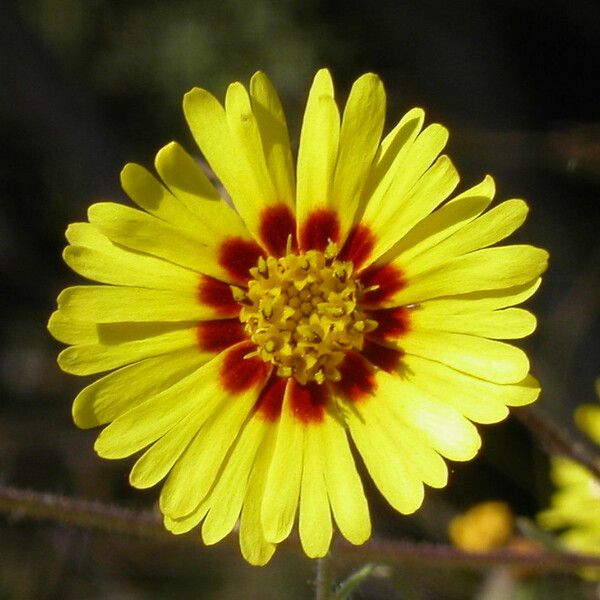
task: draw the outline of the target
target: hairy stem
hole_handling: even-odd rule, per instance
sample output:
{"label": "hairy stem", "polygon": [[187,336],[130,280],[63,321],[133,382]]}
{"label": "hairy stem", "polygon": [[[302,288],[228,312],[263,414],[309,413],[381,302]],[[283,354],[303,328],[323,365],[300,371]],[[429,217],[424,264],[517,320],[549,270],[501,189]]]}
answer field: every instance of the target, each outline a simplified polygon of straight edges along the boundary
{"label": "hairy stem", "polygon": [[315,600],[331,600],[331,596],[333,584],[332,577],[331,553],[327,553],[324,557],[317,559],[317,570],[315,583],[316,593]]}
{"label": "hairy stem", "polygon": [[[164,530],[159,514],[150,511],[140,512],[105,504],[26,490],[0,485],[0,512],[6,513],[12,519],[28,519],[50,521],[85,528],[132,535],[149,539],[162,540],[171,544],[200,544],[199,536],[173,536]],[[336,545],[336,551],[340,556],[363,565],[365,561],[375,561],[389,563],[416,563],[424,565],[479,569],[498,565],[525,566],[534,571],[573,571],[586,567],[600,567],[600,558],[568,552],[558,552],[542,550],[525,553],[507,549],[478,554],[465,552],[446,545],[375,539],[362,546],[354,546],[342,540]],[[330,567],[325,563],[318,568]],[[331,584],[328,590],[331,596]]]}
{"label": "hairy stem", "polygon": [[6,513],[15,520],[25,518],[37,520],[46,520],[86,528],[102,530],[120,533],[127,533],[144,537],[164,537],[166,533],[156,513],[148,511],[136,511],[102,503],[76,499],[48,493],[26,490],[0,485],[0,512]]}
{"label": "hairy stem", "polygon": [[534,406],[522,407],[514,410],[514,414],[533,434],[544,445],[547,452],[564,455],[588,469],[596,478],[600,481],[600,466],[599,457],[591,450],[589,445],[581,440],[576,440],[565,430],[553,422],[538,408]]}

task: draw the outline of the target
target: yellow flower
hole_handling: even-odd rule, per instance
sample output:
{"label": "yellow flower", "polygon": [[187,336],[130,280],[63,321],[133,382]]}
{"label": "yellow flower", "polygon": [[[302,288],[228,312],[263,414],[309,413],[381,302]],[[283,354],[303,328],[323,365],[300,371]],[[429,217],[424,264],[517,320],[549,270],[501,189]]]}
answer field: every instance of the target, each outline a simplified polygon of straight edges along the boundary
{"label": "yellow flower", "polygon": [[70,225],[64,259],[80,275],[107,285],[71,287],[62,292],[48,327],[57,339],[71,345],[59,355],[59,365],[77,376],[113,371],[83,390],[74,401],[73,416],[80,428],[107,425],[94,446],[101,457],[118,459],[143,451],[131,471],[130,483],[143,489],[165,480],[159,499],[166,527],[173,533],[185,533],[201,522],[204,542],[217,543],[239,523],[241,551],[249,562],[263,565],[291,531],[298,514],[300,540],[309,557],[325,555],[334,525],[349,542],[360,545],[371,535],[369,512],[350,446],[351,439],[381,493],[400,513],[412,513],[423,503],[424,485],[444,487],[448,473],[443,457],[460,462],[474,457],[481,443],[472,421],[489,424],[504,419],[509,407],[532,403],[540,392],[524,352],[498,339],[522,338],[535,330],[535,316],[514,306],[534,294],[547,263],[547,252],[524,244],[490,248],[524,222],[528,207],[522,200],[509,200],[486,212],[495,192],[491,176],[446,203],[460,179],[451,161],[441,153],[449,133],[438,123],[424,128],[422,109],[410,110],[382,141],[386,97],[379,77],[369,73],[356,80],[340,119],[329,71],[320,70],[308,95],[295,170],[286,122],[278,96],[264,73],[254,74],[248,91],[238,82],[228,88],[224,107],[207,91],[195,88],[184,97],[184,112],[194,138],[236,207],[230,208],[191,156],[173,141],[158,152],[155,165],[160,181],[139,165],[128,164],[121,174],[123,189],[142,210],[103,202],[89,207],[89,222]]}
{"label": "yellow flower", "polygon": [[504,502],[496,501],[485,501],[471,507],[464,513],[453,518],[449,525],[448,531],[450,539],[455,546],[461,549],[472,552],[486,552],[507,545],[514,536],[515,520],[510,506]]}
{"label": "yellow flower", "polygon": [[[600,483],[584,466],[564,457],[556,456],[551,458],[551,477],[558,490],[553,494],[549,508],[538,514],[538,522],[544,527],[551,530],[560,530],[559,539],[567,548],[580,552],[600,555]],[[593,442],[600,446],[600,405],[585,404],[580,406],[575,413],[576,424]],[[581,573],[595,579],[600,578],[600,569],[586,569]],[[597,394],[600,398],[600,378],[596,383]]]}

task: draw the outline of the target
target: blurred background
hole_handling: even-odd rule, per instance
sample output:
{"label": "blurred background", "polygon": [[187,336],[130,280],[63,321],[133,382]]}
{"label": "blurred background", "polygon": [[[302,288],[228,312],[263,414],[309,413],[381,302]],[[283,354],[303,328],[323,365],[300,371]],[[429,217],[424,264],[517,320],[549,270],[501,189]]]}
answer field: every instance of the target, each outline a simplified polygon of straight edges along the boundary
{"label": "blurred background", "polygon": [[[463,190],[489,172],[496,178],[499,198],[524,197],[531,206],[530,218],[516,238],[551,250],[551,265],[540,292],[530,304],[541,321],[537,333],[524,343],[544,390],[539,406],[568,428],[575,405],[596,401],[592,383],[600,374],[600,209],[600,103],[592,84],[600,72],[600,4],[593,0],[370,1],[362,0],[154,0],[4,0],[0,5],[0,319],[0,483],[151,510],[158,492],[130,490],[126,479],[130,463],[101,461],[91,449],[96,432],[77,430],[70,420],[70,403],[85,381],[61,373],[54,361],[59,348],[44,328],[59,290],[79,280],[60,260],[67,223],[85,219],[87,205],[101,199],[125,200],[117,181],[122,165],[130,160],[150,166],[157,149],[174,139],[195,150],[181,112],[181,95],[196,84],[222,97],[229,81],[247,82],[257,68],[266,71],[282,95],[293,137],[297,134],[307,91],[316,68],[330,66],[342,99],[357,76],[370,69],[380,74],[386,84],[390,125],[415,104],[426,109],[429,121],[440,121],[451,129],[448,151],[461,173]],[[0,519],[0,599],[163,599],[173,598],[274,600],[312,598],[313,566],[293,542],[284,544],[268,568],[254,568],[243,563],[234,537],[211,549],[168,541],[151,541],[23,520],[14,515]],[[490,498],[508,501],[518,515],[532,516],[548,502],[547,456],[514,417],[501,425],[481,427],[485,446],[476,461],[454,465],[449,488],[429,493],[423,509],[408,519],[392,512],[373,487],[368,489],[377,536],[444,542],[449,518],[473,503]],[[404,566],[369,582],[355,596],[363,600],[488,598],[489,572]],[[519,598],[594,598],[594,586],[572,576],[529,577]],[[341,577],[353,566],[340,561],[335,566]]]}

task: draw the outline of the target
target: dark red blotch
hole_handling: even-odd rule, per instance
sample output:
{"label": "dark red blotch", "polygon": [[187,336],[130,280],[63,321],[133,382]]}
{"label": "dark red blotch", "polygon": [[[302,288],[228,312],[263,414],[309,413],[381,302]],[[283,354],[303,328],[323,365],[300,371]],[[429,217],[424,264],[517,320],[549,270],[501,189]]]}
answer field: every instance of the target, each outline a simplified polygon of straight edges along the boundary
{"label": "dark red blotch", "polygon": [[352,261],[354,265],[354,271],[356,272],[370,256],[375,245],[375,236],[368,226],[361,224],[357,224],[352,228],[340,254],[340,259],[345,260]]}
{"label": "dark red blotch", "polygon": [[368,361],[379,368],[388,372],[394,372],[400,365],[401,360],[404,353],[402,351],[384,346],[373,341],[366,339],[361,353]]}
{"label": "dark red blotch", "polygon": [[410,311],[403,307],[397,307],[389,309],[381,309],[366,311],[367,318],[377,321],[378,325],[376,329],[370,333],[370,337],[383,340],[396,339],[409,331],[410,327]]}
{"label": "dark red blotch", "polygon": [[246,285],[250,277],[249,270],[257,265],[259,257],[265,256],[263,249],[254,241],[245,240],[241,238],[230,238],[221,244],[219,251],[218,260],[219,264],[224,268],[232,279],[239,284]]}
{"label": "dark red blotch", "polygon": [[255,406],[255,411],[261,416],[267,420],[271,421],[275,421],[279,419],[281,412],[287,383],[288,379],[279,377],[274,372],[262,390]]}
{"label": "dark red blotch", "polygon": [[336,391],[345,398],[353,402],[357,402],[373,394],[376,388],[376,384],[372,368],[362,356],[354,352],[348,352],[345,357],[339,368],[341,376],[340,381],[335,383]]}
{"label": "dark red blotch", "polygon": [[289,392],[291,409],[295,418],[304,424],[319,422],[323,420],[328,398],[328,388],[324,385],[318,385],[317,383],[311,382],[304,385],[299,384],[295,379],[290,379]]}
{"label": "dark red blotch", "polygon": [[237,344],[230,349],[227,353],[224,359],[220,374],[220,379],[223,386],[226,390],[232,393],[240,393],[261,385],[268,375],[271,367],[268,365],[257,356],[245,358],[246,355],[256,350],[255,344],[249,341]]}
{"label": "dark red blotch", "polygon": [[208,276],[201,275],[198,286],[198,298],[201,303],[212,307],[220,314],[226,316],[234,316],[239,314],[240,306],[233,297],[230,286],[225,283]]}
{"label": "dark red blotch", "polygon": [[197,337],[199,346],[202,351],[211,352],[219,352],[248,338],[241,322],[237,319],[224,319],[220,320],[207,321],[199,323],[197,327]]}
{"label": "dark red blotch", "polygon": [[259,234],[263,245],[272,256],[279,257],[286,255],[287,243],[290,234],[292,237],[292,250],[297,251],[296,231],[296,221],[289,207],[283,204],[268,207],[263,210],[260,216]]}
{"label": "dark red blotch", "polygon": [[390,298],[396,293],[406,287],[406,282],[400,269],[390,264],[380,266],[369,266],[358,278],[365,289],[374,286],[378,286],[377,289],[365,293],[361,301],[362,304],[373,305],[380,304]]}
{"label": "dark red blotch", "polygon": [[339,220],[335,211],[327,209],[318,209],[310,213],[301,227],[300,234],[300,246],[302,251],[306,251],[312,249],[320,251],[324,251],[330,241],[337,243],[339,240],[340,229]]}

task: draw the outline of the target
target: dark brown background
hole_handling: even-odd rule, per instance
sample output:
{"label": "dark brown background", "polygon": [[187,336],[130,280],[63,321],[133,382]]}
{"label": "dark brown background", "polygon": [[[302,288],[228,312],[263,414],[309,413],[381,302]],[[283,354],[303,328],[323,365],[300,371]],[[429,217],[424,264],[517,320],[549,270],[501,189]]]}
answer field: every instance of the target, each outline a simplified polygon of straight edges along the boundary
{"label": "dark brown background", "polygon": [[[293,132],[297,132],[304,99],[315,69],[331,66],[342,99],[354,78],[369,69],[382,75],[389,95],[389,124],[414,105],[424,106],[429,117],[451,127],[449,150],[467,187],[489,172],[497,178],[499,197],[525,197],[531,205],[530,219],[517,238],[551,249],[551,268],[532,306],[541,320],[538,332],[525,343],[545,390],[540,405],[567,425],[574,405],[594,401],[593,380],[600,375],[599,275],[600,101],[592,89],[600,72],[600,5],[593,1],[419,1],[219,0],[191,1],[28,0],[2,3],[0,10],[0,362],[0,479],[1,483],[150,509],[157,493],[130,490],[127,483],[128,462],[99,461],[91,450],[95,433],[78,431],[70,421],[70,401],[84,382],[60,373],[54,362],[59,346],[46,333],[45,324],[59,290],[77,280],[59,258],[66,224],[84,218],[87,205],[99,199],[124,199],[117,182],[121,166],[130,159],[150,166],[155,151],[173,138],[194,149],[181,112],[181,95],[195,84],[222,96],[228,81],[245,81],[259,68],[267,72],[281,92]],[[251,599],[310,598],[313,567],[291,543],[283,546],[269,568],[252,569],[239,557],[236,539],[209,550],[174,543],[148,542],[13,518],[0,520],[0,599],[161,598]],[[374,489],[369,489],[377,535],[444,541],[447,518],[478,499],[501,498],[511,502],[518,513],[531,516],[545,504],[549,491],[545,456],[517,422],[510,420],[502,425],[482,428],[484,449],[477,461],[455,467],[448,490],[430,493],[422,511],[409,519],[390,512]],[[472,598],[482,577],[476,572],[405,568],[366,586],[356,598]],[[528,582],[532,598],[588,597],[590,586],[556,576]]]}

